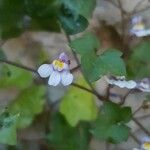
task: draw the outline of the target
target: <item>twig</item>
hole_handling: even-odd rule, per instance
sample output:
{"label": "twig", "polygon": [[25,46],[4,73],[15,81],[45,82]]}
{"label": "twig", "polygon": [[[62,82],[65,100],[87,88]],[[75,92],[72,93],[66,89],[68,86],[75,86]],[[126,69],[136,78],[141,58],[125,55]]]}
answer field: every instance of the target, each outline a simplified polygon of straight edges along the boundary
{"label": "twig", "polygon": [[141,105],[133,112],[133,116],[138,112],[140,111],[143,106],[143,102],[142,105]]}
{"label": "twig", "polygon": [[132,117],[132,119],[143,131],[143,132],[149,136],[150,136],[150,132],[139,122],[136,118]]}
{"label": "twig", "polygon": [[99,94],[96,93],[98,92],[94,92],[94,91],[87,88],[78,84],[74,83],[71,84],[71,85],[79,88],[88,92],[92,93],[93,94],[102,101],[105,101],[105,98],[104,97],[99,95]]}
{"label": "twig", "polygon": [[106,99],[109,100],[110,92],[110,84],[108,84],[108,86],[106,90]]}
{"label": "twig", "polygon": [[146,1],[142,0],[138,2],[134,8],[132,12],[132,14],[136,14],[134,13],[137,12],[140,5],[144,2]]}
{"label": "twig", "polygon": [[[111,0],[105,0],[108,2],[120,10],[119,4],[118,6],[115,2],[114,2]],[[124,9],[123,12],[126,16],[127,14],[127,13]]]}
{"label": "twig", "polygon": [[79,69],[80,67],[80,65],[79,65],[75,67],[70,70],[71,74],[72,73]]}
{"label": "twig", "polygon": [[126,95],[121,98],[121,102],[118,104],[123,105],[124,104],[127,98],[132,91],[133,90],[130,90],[125,94]]}
{"label": "twig", "polygon": [[32,72],[37,74],[37,70],[34,69],[20,64],[10,61],[6,60],[0,59],[0,62],[14,66],[28,71]]}
{"label": "twig", "polygon": [[[22,69],[35,73],[37,73],[37,70],[23,65],[17,63],[7,60],[0,59],[0,62],[14,66],[15,66]],[[77,66],[73,68],[69,71],[72,73],[81,67],[79,66]]]}
{"label": "twig", "polygon": [[131,133],[129,133],[131,138],[138,144],[139,144],[140,146],[141,142],[134,134],[130,132]]}
{"label": "twig", "polygon": [[[120,7],[121,18],[121,22],[122,34],[123,44],[125,45],[126,44],[125,41],[125,35],[126,29],[125,31],[126,27],[126,23],[125,16],[125,12],[123,8],[121,0],[116,0],[118,1],[119,9]],[[125,48],[123,50],[125,53]]]}
{"label": "twig", "polygon": [[[33,73],[35,73],[39,75],[36,69],[31,68],[17,63],[11,61],[0,59],[0,62],[5,63],[9,65],[11,65],[25,70],[29,71]],[[104,101],[104,97],[99,95],[98,93],[97,95],[97,92],[91,90],[86,88],[87,87],[84,87],[75,83],[72,83],[72,86],[74,86],[86,91],[91,93],[96,96],[103,101]],[[72,72],[78,68],[80,67],[78,66],[74,68],[73,67]]]}
{"label": "twig", "polygon": [[150,5],[142,9],[135,12],[134,14],[142,12],[150,9]]}
{"label": "twig", "polygon": [[145,115],[141,116],[135,118],[137,119],[145,119],[149,117],[150,117],[150,114],[146,114],[148,115]]}

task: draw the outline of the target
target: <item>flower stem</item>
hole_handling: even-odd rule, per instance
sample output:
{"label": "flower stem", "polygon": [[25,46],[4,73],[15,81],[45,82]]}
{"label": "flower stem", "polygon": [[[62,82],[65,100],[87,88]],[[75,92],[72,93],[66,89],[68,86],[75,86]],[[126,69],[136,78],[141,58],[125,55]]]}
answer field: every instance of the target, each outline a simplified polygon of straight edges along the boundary
{"label": "flower stem", "polygon": [[35,73],[37,73],[37,70],[34,69],[20,64],[10,61],[6,60],[0,59],[0,62],[14,66],[28,71]]}
{"label": "flower stem", "polygon": [[[8,60],[0,59],[0,62],[3,63],[17,67],[31,72],[37,74],[38,74],[37,70],[23,65],[13,62]],[[103,97],[99,97],[101,96],[99,95],[95,92],[83,86],[79,85],[75,83],[71,83],[73,84],[71,85],[81,89],[91,93],[96,96],[102,100],[103,100]],[[71,69],[71,72],[73,72],[79,68],[81,66],[77,66],[77,67]]]}
{"label": "flower stem", "polygon": [[94,91],[87,88],[78,84],[74,83],[71,84],[71,85],[86,91],[91,93],[101,100],[101,101],[105,101],[105,99],[101,96],[98,94],[96,93],[98,92],[94,92]]}

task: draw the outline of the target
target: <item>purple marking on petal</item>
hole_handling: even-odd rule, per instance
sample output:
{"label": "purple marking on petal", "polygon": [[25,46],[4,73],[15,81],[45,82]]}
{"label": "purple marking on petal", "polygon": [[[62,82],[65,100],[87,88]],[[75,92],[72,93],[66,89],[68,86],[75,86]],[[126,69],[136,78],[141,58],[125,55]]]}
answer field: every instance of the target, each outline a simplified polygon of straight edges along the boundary
{"label": "purple marking on petal", "polygon": [[64,52],[59,55],[59,60],[63,61],[63,62],[68,64],[69,60],[69,59],[66,53],[64,53]]}

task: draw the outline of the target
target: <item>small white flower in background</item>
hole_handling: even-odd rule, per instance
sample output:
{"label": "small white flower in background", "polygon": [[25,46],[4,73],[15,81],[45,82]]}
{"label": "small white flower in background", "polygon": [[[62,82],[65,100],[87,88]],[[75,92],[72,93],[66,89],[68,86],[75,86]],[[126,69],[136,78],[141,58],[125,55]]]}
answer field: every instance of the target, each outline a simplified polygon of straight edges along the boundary
{"label": "small white flower in background", "polygon": [[150,137],[146,137],[142,139],[142,143],[141,148],[144,150],[150,150]]}
{"label": "small white flower in background", "polygon": [[57,86],[60,82],[61,83],[65,86],[70,85],[73,81],[73,76],[70,72],[69,67],[69,61],[68,57],[65,53],[61,53],[58,58],[59,59],[55,59],[52,63],[53,64],[44,64],[39,67],[38,70],[39,75],[43,78],[45,78],[49,77],[48,84],[53,86]]}
{"label": "small white flower in background", "polygon": [[141,147],[143,150],[150,150],[150,138],[146,137],[147,138],[143,138],[143,139]]}
{"label": "small white flower in background", "polygon": [[145,78],[139,81],[137,81],[137,86],[135,87],[141,91],[146,92],[150,92],[150,78]]}
{"label": "small white flower in background", "polygon": [[106,80],[109,84],[119,86],[117,87],[123,88],[134,89],[137,85],[137,83],[136,82],[132,80],[126,81],[124,76],[119,76],[121,77],[109,77],[111,78],[106,77]]}
{"label": "small white flower in background", "polygon": [[139,149],[137,148],[132,149],[134,150],[150,150],[150,138],[148,137],[144,137],[141,141],[141,147]]}

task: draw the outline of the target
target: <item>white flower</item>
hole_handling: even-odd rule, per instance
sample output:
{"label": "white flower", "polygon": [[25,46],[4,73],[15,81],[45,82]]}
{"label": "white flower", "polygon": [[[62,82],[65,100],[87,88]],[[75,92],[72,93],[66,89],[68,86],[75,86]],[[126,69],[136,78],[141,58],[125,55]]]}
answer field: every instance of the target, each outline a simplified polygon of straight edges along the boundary
{"label": "white flower", "polygon": [[144,92],[150,92],[150,78],[146,78],[142,79],[142,80],[137,82],[137,84],[136,88]]}
{"label": "white flower", "polygon": [[59,58],[54,60],[52,63],[53,64],[44,64],[39,67],[38,70],[39,75],[43,78],[45,78],[49,77],[48,84],[51,85],[56,86],[60,83],[61,83],[65,86],[70,85],[72,83],[73,79],[73,75],[70,73],[69,68],[69,61],[67,55],[65,53],[61,53],[59,56]]}
{"label": "white flower", "polygon": [[150,150],[150,137],[145,137],[142,139],[142,143],[141,148],[144,150]]}
{"label": "white flower", "polygon": [[134,89],[136,87],[137,83],[136,82],[132,80],[126,81],[124,76],[120,76],[122,77],[112,77],[110,78],[106,77],[106,80],[109,84],[119,86],[117,87],[123,88]]}
{"label": "white flower", "polygon": [[150,150],[150,138],[148,137],[144,137],[143,139],[142,137],[141,144],[141,145],[139,149],[135,148],[132,150]]}

